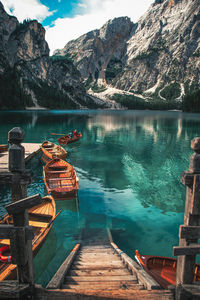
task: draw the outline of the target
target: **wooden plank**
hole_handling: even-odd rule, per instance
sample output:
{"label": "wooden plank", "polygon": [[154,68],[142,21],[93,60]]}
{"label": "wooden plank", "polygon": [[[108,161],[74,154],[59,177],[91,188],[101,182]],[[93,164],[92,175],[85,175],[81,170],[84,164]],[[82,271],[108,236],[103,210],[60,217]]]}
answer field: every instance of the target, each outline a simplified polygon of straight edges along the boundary
{"label": "wooden plank", "polygon": [[200,175],[195,174],[194,176],[193,193],[191,200],[191,209],[190,213],[193,215],[198,215],[199,217],[200,213]]}
{"label": "wooden plank", "polygon": [[124,289],[107,291],[106,289],[102,290],[98,289],[97,290],[85,289],[81,289],[80,291],[75,289],[65,289],[61,290],[55,289],[57,290],[47,290],[46,294],[47,300],[64,300],[68,299],[73,300],[101,300],[99,299],[108,300],[113,299],[142,300],[174,300],[174,296],[172,292],[168,290],[150,290],[152,291],[144,290],[122,290]]}
{"label": "wooden plank", "polygon": [[179,238],[184,239],[196,239],[200,238],[200,226],[194,226],[180,225],[179,230]]}
{"label": "wooden plank", "polygon": [[173,247],[173,255],[175,256],[186,255],[190,256],[188,255],[195,255],[200,254],[200,244],[191,244],[188,246],[177,246]]}
{"label": "wooden plank", "polygon": [[88,257],[87,259],[83,258],[79,258],[74,261],[74,265],[76,263],[80,264],[91,263],[95,264],[99,264],[99,261],[102,265],[102,262],[105,263],[120,262],[120,258],[116,257],[106,257],[102,256],[100,260],[99,257]]}
{"label": "wooden plank", "polygon": [[2,239],[1,241],[0,239],[0,244],[9,245],[10,245],[10,239]]}
{"label": "wooden plank", "polygon": [[126,275],[130,275],[130,272],[126,269],[120,269],[122,268],[116,269],[103,269],[103,266],[102,269],[94,270],[70,270],[67,274],[67,275],[72,276],[105,276],[109,276]]}
{"label": "wooden plank", "polygon": [[69,269],[80,247],[80,244],[76,244],[76,245],[73,249],[69,255],[65,260],[58,270],[48,284],[46,288],[49,289],[53,289],[60,288],[61,284],[62,285],[64,278],[65,275]]}
{"label": "wooden plank", "polygon": [[[81,270],[97,270],[102,268],[102,263],[98,262],[100,263],[94,265],[94,264],[84,264],[80,265],[78,264],[74,265],[74,263],[71,267],[72,270],[76,269]],[[116,269],[123,268],[123,264],[119,262],[116,263],[104,264],[103,265],[104,269]]]}
{"label": "wooden plank", "polygon": [[72,283],[87,282],[102,282],[107,281],[105,282],[118,281],[133,281],[136,283],[137,283],[137,279],[136,275],[120,275],[116,276],[66,276],[65,279],[65,283],[68,282],[66,283],[74,282]]}
{"label": "wooden plank", "polygon": [[126,265],[128,268],[128,269],[132,271],[132,273],[136,273],[138,278],[139,283],[142,283],[145,287],[146,289],[150,290],[155,289],[159,289],[161,288],[159,284],[144,270],[134,261],[127,255],[120,250],[115,243],[111,243],[111,245],[120,256],[122,260]]}
{"label": "wooden plank", "polygon": [[48,222],[44,222],[34,221],[29,220],[29,225],[35,227],[46,228],[47,227],[49,223]]}
{"label": "wooden plank", "polygon": [[14,228],[14,227],[13,225],[5,224],[0,224],[0,239],[8,238],[12,236],[12,232]]}
{"label": "wooden plank", "polygon": [[104,289],[108,290],[117,289],[143,289],[144,287],[145,286],[132,282],[122,281],[118,281],[102,282],[96,281],[98,282],[81,282],[73,284],[71,283],[64,283],[62,286],[63,289],[68,289],[66,288],[73,289],[92,289],[90,290],[99,289]]}
{"label": "wooden plank", "polygon": [[42,198],[40,194],[39,193],[34,195],[17,201],[6,206],[6,210],[7,210],[9,214],[17,214],[22,212],[26,209],[30,208],[41,203],[42,203]]}
{"label": "wooden plank", "polygon": [[23,295],[27,293],[29,293],[28,292],[30,288],[28,284],[19,284],[18,281],[14,280],[6,280],[0,282],[0,298],[8,298],[6,299],[18,298]]}

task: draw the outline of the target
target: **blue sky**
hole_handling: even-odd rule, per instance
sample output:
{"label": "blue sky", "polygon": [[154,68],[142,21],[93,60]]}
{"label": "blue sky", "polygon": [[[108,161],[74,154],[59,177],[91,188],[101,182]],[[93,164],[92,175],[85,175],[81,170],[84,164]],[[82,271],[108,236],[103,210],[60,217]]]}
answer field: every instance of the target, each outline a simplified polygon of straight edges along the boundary
{"label": "blue sky", "polygon": [[68,41],[77,38],[83,34],[95,29],[98,29],[105,24],[108,20],[116,17],[125,16],[130,17],[133,22],[137,22],[140,17],[147,11],[149,7],[155,0],[0,0],[4,6],[5,10],[11,15],[16,16],[21,23],[25,19],[36,19],[46,28],[46,39],[49,45],[52,54],[55,49],[63,48]]}

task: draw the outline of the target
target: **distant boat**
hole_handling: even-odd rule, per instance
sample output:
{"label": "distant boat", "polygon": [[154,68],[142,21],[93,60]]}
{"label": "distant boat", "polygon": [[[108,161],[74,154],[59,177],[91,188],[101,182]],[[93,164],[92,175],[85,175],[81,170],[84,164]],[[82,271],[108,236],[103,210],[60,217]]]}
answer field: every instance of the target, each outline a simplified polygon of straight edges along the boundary
{"label": "distant boat", "polygon": [[82,133],[80,131],[76,136],[72,136],[71,138],[70,134],[68,134],[57,139],[57,140],[59,143],[60,144],[66,145],[67,144],[77,141],[82,137]]}
{"label": "distant boat", "polygon": [[[167,289],[169,285],[175,285],[176,283],[176,272],[177,260],[174,258],[158,256],[144,255],[139,254],[138,250],[136,250],[136,254],[135,257],[138,263],[143,267],[145,271],[149,274],[165,289]],[[194,280],[196,281],[200,281],[200,264],[196,264],[195,271],[195,275]]]}
{"label": "distant boat", "polygon": [[[29,216],[29,225],[33,227],[34,234],[34,238],[32,242],[32,246],[34,257],[41,247],[45,240],[53,224],[53,220],[55,219],[56,212],[56,208],[54,198],[51,196],[47,196],[42,198],[42,203],[36,206],[35,206],[28,210]],[[10,257],[10,239],[0,239],[0,249],[3,253],[0,256],[0,281],[7,279],[16,279],[16,265],[12,263],[12,257],[11,259],[11,263],[9,263]],[[13,222],[12,216],[6,214],[0,222],[0,224],[12,224]]]}
{"label": "distant boat", "polygon": [[65,159],[67,156],[67,151],[59,145],[57,145],[49,141],[44,141],[41,146],[41,148],[43,152],[48,158],[52,159],[57,157],[58,158]]}
{"label": "distant boat", "polygon": [[76,195],[78,188],[78,178],[76,174],[75,169],[67,162],[61,159],[57,158],[55,158],[47,163],[43,168],[43,176],[47,191],[53,195],[56,199],[59,198],[63,198],[67,196],[74,195]]}
{"label": "distant boat", "polygon": [[6,145],[3,144],[0,144],[0,153],[4,152],[8,150],[8,145],[4,144]]}

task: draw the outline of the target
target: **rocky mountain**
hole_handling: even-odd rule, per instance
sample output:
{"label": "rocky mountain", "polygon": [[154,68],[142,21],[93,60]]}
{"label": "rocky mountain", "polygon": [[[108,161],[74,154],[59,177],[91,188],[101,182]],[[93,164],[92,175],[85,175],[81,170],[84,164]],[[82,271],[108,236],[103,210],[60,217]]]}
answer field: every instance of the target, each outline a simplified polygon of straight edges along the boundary
{"label": "rocky mountain", "polygon": [[[83,79],[88,87],[93,89],[93,94],[98,91],[100,94],[96,93],[95,95],[101,97],[110,94],[110,87],[116,93],[135,97],[130,99],[137,100],[135,96],[140,97],[140,101],[154,103],[159,101],[164,103],[169,102],[178,104],[182,101],[182,96],[198,89],[200,81],[199,75],[200,63],[200,0],[155,0],[148,10],[139,20],[136,24],[132,23],[129,18],[123,17],[108,21],[101,29],[89,32],[75,40],[69,42],[63,49],[55,51],[55,55],[71,58],[80,72]],[[123,104],[123,101],[118,96],[117,100]]]}
{"label": "rocky mountain", "polygon": [[16,18],[8,15],[5,11],[3,6],[0,1],[0,91],[0,109],[10,109],[30,107],[39,108],[43,107],[48,108],[69,108],[96,107],[92,98],[87,95],[79,72],[70,59],[59,57],[50,57],[48,44],[45,40],[45,30],[40,23],[35,20],[30,21],[26,19],[21,25]]}

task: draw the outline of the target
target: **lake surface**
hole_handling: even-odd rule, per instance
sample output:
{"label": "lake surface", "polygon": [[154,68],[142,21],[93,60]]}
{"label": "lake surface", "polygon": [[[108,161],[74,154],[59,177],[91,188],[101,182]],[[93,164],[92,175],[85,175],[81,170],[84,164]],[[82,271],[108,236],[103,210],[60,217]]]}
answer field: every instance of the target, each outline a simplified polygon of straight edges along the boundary
{"label": "lake surface", "polygon": [[[178,237],[179,225],[183,223],[183,218],[186,190],[180,181],[181,173],[188,169],[191,152],[190,143],[193,138],[200,135],[200,114],[190,114],[178,112],[140,111],[85,111],[56,111],[0,112],[0,144],[7,143],[8,131],[14,127],[19,126],[26,132],[24,142],[42,143],[45,139],[56,143],[59,136],[50,133],[67,133],[75,128],[83,133],[83,138],[79,141],[64,147],[68,152],[67,161],[75,167],[79,178],[79,186],[78,199],[57,201],[57,211],[63,210],[54,223],[51,231],[45,243],[34,260],[35,277],[37,282],[46,285],[78,240],[80,229],[90,227],[110,227],[114,241],[121,249],[133,258],[137,249],[143,254],[172,256],[173,246],[178,245]],[[42,168],[44,164],[40,155],[26,166],[34,171],[34,182],[28,186],[28,195],[39,193],[43,196],[46,192],[42,176]],[[10,192],[8,187],[1,185],[0,204],[0,211],[1,217],[5,212],[5,205],[10,202]]]}

